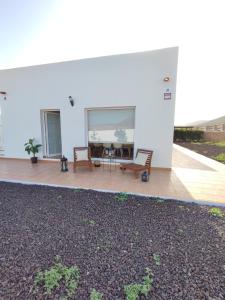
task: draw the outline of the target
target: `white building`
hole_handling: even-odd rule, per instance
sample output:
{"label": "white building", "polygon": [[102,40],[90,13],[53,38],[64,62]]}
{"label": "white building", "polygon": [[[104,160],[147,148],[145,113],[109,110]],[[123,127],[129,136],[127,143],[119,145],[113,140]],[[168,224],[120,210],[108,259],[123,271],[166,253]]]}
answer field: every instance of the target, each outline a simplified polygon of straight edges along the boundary
{"label": "white building", "polygon": [[[27,158],[27,154],[24,150],[24,144],[29,138],[34,137],[38,143],[43,144],[39,158],[56,158],[63,153],[69,160],[73,160],[73,147],[89,145],[92,149],[92,156],[101,156],[102,147],[107,143],[114,147],[122,148],[122,153],[118,153],[118,159],[131,159],[138,148],[154,149],[152,166],[157,167],[170,168],[172,151],[177,69],[178,47],[164,49],[139,53],[118,55],[80,60],[4,70],[0,70],[0,91],[6,92],[6,99],[0,94],[0,104],[2,112],[2,128],[4,157]],[[74,101],[74,107],[70,103]]]}
{"label": "white building", "polygon": [[2,140],[3,136],[2,124],[1,111],[1,106],[0,108],[0,152],[2,150],[3,144],[3,138]]}

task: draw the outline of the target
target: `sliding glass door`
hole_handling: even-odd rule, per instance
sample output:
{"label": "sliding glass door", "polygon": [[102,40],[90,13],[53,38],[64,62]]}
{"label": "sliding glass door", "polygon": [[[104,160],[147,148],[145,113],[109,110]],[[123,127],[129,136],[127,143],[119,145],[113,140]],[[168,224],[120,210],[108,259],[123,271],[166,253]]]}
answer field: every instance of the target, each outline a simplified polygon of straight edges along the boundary
{"label": "sliding glass door", "polygon": [[56,158],[61,157],[62,153],[61,134],[60,113],[59,111],[44,111],[43,115],[43,119],[44,125],[43,123],[44,135],[44,148],[45,156],[51,158]]}

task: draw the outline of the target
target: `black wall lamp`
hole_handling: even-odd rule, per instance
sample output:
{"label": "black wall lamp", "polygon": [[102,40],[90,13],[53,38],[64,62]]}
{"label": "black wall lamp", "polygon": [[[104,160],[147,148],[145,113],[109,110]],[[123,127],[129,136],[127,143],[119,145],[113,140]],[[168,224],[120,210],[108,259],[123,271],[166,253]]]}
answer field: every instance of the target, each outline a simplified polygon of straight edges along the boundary
{"label": "black wall lamp", "polygon": [[168,77],[164,77],[163,80],[165,82],[169,82],[170,81],[170,77],[166,76]]}
{"label": "black wall lamp", "polygon": [[0,91],[0,96],[1,94],[4,98],[5,101],[6,99],[6,97],[7,93],[3,91]]}
{"label": "black wall lamp", "polygon": [[73,108],[74,105],[74,98],[73,100],[72,96],[69,96],[68,98],[70,103]]}

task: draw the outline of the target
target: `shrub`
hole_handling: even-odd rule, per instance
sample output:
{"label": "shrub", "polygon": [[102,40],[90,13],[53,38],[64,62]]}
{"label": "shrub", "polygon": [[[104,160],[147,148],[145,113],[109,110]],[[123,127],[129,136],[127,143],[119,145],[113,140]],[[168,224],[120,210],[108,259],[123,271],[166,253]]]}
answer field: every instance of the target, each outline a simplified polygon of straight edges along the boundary
{"label": "shrub", "polygon": [[204,132],[200,130],[194,130],[179,128],[181,129],[175,128],[174,133],[174,141],[199,141],[203,139],[203,136]]}

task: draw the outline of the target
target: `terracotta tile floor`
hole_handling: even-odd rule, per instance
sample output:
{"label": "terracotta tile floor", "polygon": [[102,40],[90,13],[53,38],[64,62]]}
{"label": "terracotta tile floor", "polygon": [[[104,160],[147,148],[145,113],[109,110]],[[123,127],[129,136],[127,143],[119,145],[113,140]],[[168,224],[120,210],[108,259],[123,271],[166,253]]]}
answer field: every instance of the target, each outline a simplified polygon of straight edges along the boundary
{"label": "terracotta tile floor", "polygon": [[0,158],[0,180],[7,180],[23,182],[45,183],[49,184],[109,190],[146,194],[186,200],[199,200],[218,203],[225,205],[225,166],[215,161],[193,152],[180,146],[174,145],[173,156],[173,167],[171,171],[165,170],[153,169],[148,183],[141,182],[140,180],[134,178],[133,174],[128,172],[122,173],[119,168],[115,169],[112,167],[111,173],[107,167],[95,168],[93,173],[86,169],[80,169],[75,173],[72,172],[72,165],[70,165],[70,171],[66,173],[59,172],[59,162],[51,162],[41,161],[36,165],[32,165],[26,160],[19,160]]}

